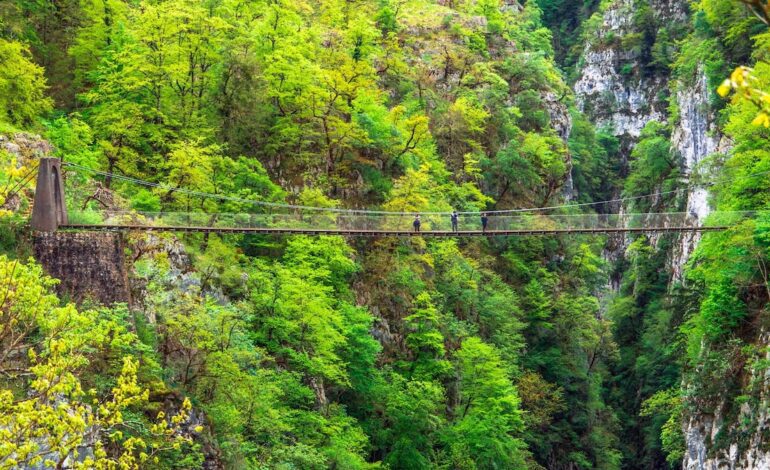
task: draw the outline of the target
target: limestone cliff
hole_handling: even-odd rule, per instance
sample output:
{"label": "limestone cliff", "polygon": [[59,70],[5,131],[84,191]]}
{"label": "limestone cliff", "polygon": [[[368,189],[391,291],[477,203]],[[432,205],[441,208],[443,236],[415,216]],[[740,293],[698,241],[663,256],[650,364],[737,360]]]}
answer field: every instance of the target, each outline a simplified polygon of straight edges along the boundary
{"label": "limestone cliff", "polygon": [[[721,134],[712,104],[712,91],[716,84],[709,83],[702,64],[692,76],[674,77],[668,69],[645,70],[644,58],[637,50],[629,49],[624,38],[640,33],[635,21],[637,2],[633,0],[612,0],[601,13],[596,31],[588,31],[578,79],[574,86],[578,105],[597,126],[608,129],[621,140],[621,151],[616,157],[625,166],[642,130],[646,123],[653,120],[671,124],[671,148],[680,163],[682,191],[678,199],[681,209],[701,220],[710,213],[708,190],[703,186],[698,186],[695,174],[700,172],[700,165],[710,154],[728,154],[733,144]],[[770,418],[767,411],[770,404],[770,376],[766,369],[753,369],[734,357],[730,365],[738,376],[732,389],[728,384],[716,384],[720,396],[715,403],[687,403],[683,419],[685,454],[681,465],[687,470],[741,469],[746,470],[770,469],[770,450],[768,446],[770,431]],[[680,235],[667,254],[671,283],[683,282],[683,269],[701,237],[698,233]],[[688,24],[687,2],[674,0],[654,0],[649,3],[656,21],[661,24],[681,23]],[[628,240],[619,237],[610,240],[604,256],[611,261],[622,259]],[[770,334],[762,329],[752,341],[763,351],[770,342]],[[684,389],[702,385],[697,371],[682,384]],[[610,288],[617,288],[620,279],[611,279]],[[765,353],[763,360],[770,360],[770,353]],[[626,211],[627,207],[621,206],[615,210]],[[704,174],[706,180],[715,176]]]}
{"label": "limestone cliff", "polygon": [[[632,148],[643,127],[651,120],[667,122],[667,93],[669,74],[667,70],[661,69],[651,73],[645,70],[644,56],[638,47],[630,47],[624,39],[641,33],[634,19],[636,2],[632,0],[615,0],[602,12],[596,13],[602,17],[597,30],[588,32],[587,40],[580,63],[580,75],[574,87],[579,108],[589,116],[598,127],[608,128],[621,139],[622,148],[620,157],[626,162]],[[687,15],[686,1],[680,0],[656,0],[651,3],[653,20],[660,23],[685,20]]]}
{"label": "limestone cliff", "polygon": [[[714,152],[726,150],[729,144],[719,136],[709,101],[709,86],[702,70],[687,80],[672,81],[670,68],[651,68],[641,48],[628,46],[643,32],[644,25],[638,17],[636,0],[614,0],[600,14],[602,19],[596,31],[589,31],[581,62],[580,75],[574,87],[578,105],[598,127],[608,129],[620,139],[621,149],[618,157],[622,168],[627,168],[631,152],[644,126],[651,121],[671,124],[673,129],[671,140],[672,148],[681,164],[683,188],[690,188],[690,176],[703,159]],[[650,3],[651,20],[657,25],[687,24],[688,12],[687,2],[680,0],[655,0]],[[699,234],[682,234],[669,255],[669,265],[674,282],[681,280],[682,268],[699,240]],[[700,219],[709,213],[707,192],[704,188],[694,187],[681,192],[682,206],[686,212]],[[604,255],[612,263],[622,258],[629,239],[616,236],[608,245]],[[675,104],[679,114],[671,118],[669,108],[670,101]],[[624,204],[614,208],[621,213],[629,210]],[[612,279],[609,286],[616,288],[619,284],[619,279]]]}
{"label": "limestone cliff", "polygon": [[[683,464],[684,470],[717,470],[721,469],[748,470],[765,470],[770,468],[770,449],[768,449],[768,438],[770,431],[770,372],[766,369],[757,367],[745,372],[742,402],[738,403],[735,396],[725,393],[717,404],[710,408],[688,413],[685,419],[684,428],[686,443],[686,451]],[[770,333],[763,330],[758,335],[757,343],[766,345],[770,343]],[[764,353],[764,360],[770,360],[770,349]]]}
{"label": "limestone cliff", "polygon": [[[707,216],[710,211],[707,189],[693,185],[691,177],[704,158],[716,152],[724,153],[729,150],[730,142],[720,134],[715,122],[715,117],[709,102],[709,86],[705,73],[700,69],[689,83],[680,83],[675,96],[678,112],[678,120],[675,124],[672,139],[673,148],[680,154],[685,177],[691,188],[685,193],[686,201],[686,212],[701,220]],[[675,248],[669,263],[674,280],[681,280],[682,269],[692,251],[700,238],[698,233],[681,234],[680,242]]]}
{"label": "limestone cliff", "polygon": [[[617,159],[621,170],[621,177],[627,174],[630,154],[644,127],[649,121],[668,122],[668,100],[670,73],[669,68],[661,67],[651,69],[642,47],[630,44],[644,40],[644,28],[650,29],[639,17],[636,10],[638,6],[636,0],[613,0],[594,15],[593,20],[599,19],[597,28],[586,31],[586,41],[579,65],[579,78],[573,86],[578,106],[598,128],[606,129],[619,138],[620,146],[619,154],[610,157]],[[650,2],[649,18],[644,21],[660,25],[676,22],[683,23],[687,20],[687,2],[683,0],[655,0]],[[618,235],[610,237],[603,253],[606,260],[613,264],[619,264],[630,241],[628,236]],[[678,132],[679,145],[701,148],[700,142],[706,140],[706,136]],[[682,247],[676,251],[684,254],[675,257],[679,263],[685,261],[694,242],[682,240]],[[622,273],[617,273],[609,279],[608,288],[613,291],[619,289]],[[615,204],[607,209],[613,212],[626,213],[630,209],[624,204]],[[617,187],[615,196],[619,197],[621,188]],[[699,132],[706,129],[701,126],[694,130]]]}

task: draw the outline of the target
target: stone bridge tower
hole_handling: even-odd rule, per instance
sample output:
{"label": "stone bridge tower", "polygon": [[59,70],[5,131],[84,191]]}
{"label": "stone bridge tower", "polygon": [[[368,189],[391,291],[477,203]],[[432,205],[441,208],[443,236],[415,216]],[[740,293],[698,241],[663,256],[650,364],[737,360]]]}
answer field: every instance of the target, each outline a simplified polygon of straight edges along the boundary
{"label": "stone bridge tower", "polygon": [[65,201],[61,167],[61,161],[57,158],[40,158],[33,208],[30,224],[33,230],[44,232],[52,232],[57,230],[60,225],[67,224],[68,219]]}
{"label": "stone bridge tower", "polygon": [[66,298],[78,302],[89,299],[105,305],[121,302],[131,303],[130,289],[125,261],[126,242],[119,233],[79,232],[57,231],[60,226],[68,224],[68,216],[65,201],[61,161],[56,158],[40,158],[37,182],[30,225],[34,232],[33,239],[33,249],[35,257],[49,275],[62,281],[57,285],[58,294]]}

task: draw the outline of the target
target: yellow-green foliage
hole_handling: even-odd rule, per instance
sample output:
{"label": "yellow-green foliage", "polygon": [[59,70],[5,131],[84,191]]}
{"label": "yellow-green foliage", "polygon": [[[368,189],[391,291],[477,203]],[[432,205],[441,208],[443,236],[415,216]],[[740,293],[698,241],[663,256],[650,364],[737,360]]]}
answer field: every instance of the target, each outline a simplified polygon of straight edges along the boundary
{"label": "yellow-green foliage", "polygon": [[41,114],[48,112],[51,108],[53,102],[45,95],[46,83],[43,74],[43,68],[35,64],[31,59],[28,47],[18,42],[5,40],[0,36],[0,124],[5,123],[21,127],[33,125]]}
{"label": "yellow-green foliage", "polygon": [[[139,294],[132,305],[88,310],[60,304],[39,266],[0,259],[0,464],[9,467],[81,455],[80,466],[102,468],[200,468],[204,456],[227,468],[336,469],[656,468],[681,459],[680,418],[688,405],[719,397],[726,379],[741,387],[747,346],[767,306],[768,222],[758,217],[719,234],[706,235],[687,268],[685,286],[675,284],[668,269],[680,242],[673,235],[639,236],[620,246],[578,236],[437,240],[304,237],[133,234],[128,237],[132,287]],[[570,180],[578,203],[635,197],[623,210],[682,210],[682,197],[646,198],[662,190],[673,196],[686,183],[671,135],[688,110],[674,105],[667,124],[649,123],[638,138],[593,126],[589,101],[582,114],[563,75],[574,75],[581,51],[619,48],[634,61],[617,65],[631,85],[637,75],[654,85],[672,74],[679,82],[671,91],[687,90],[705,72],[713,92],[734,66],[745,65],[721,91],[736,91],[732,103],[709,97],[721,109],[697,109],[730,138],[732,152],[707,158],[717,180],[709,187],[716,209],[766,209],[770,203],[767,106],[768,36],[761,21],[731,0],[700,0],[694,5],[691,26],[664,17],[651,0],[624,2],[629,35],[602,34],[603,15],[617,0],[564,1],[290,0],[27,1],[0,0],[0,132],[40,128],[63,160],[158,183],[142,190],[121,179],[67,172],[67,202],[96,217],[109,204],[151,212],[190,212],[217,224],[217,212],[261,214],[268,209],[242,200],[295,203],[326,208],[376,208],[408,213],[392,227],[409,227],[412,212],[469,211],[560,205]],[[12,189],[32,166],[2,153],[0,185]],[[296,212],[320,227],[332,227],[341,214]],[[424,214],[424,228],[449,223],[448,215]],[[460,217],[462,228],[480,226],[478,214]],[[553,212],[573,214],[592,210],[581,205]],[[601,257],[606,247],[620,259],[610,262]],[[96,192],[116,197],[100,202],[89,196]],[[25,185],[19,220],[28,208]],[[216,193],[227,198],[203,198],[194,192]],[[596,207],[601,213],[618,210],[612,204]],[[691,384],[686,395],[678,391],[684,379]]]}
{"label": "yellow-green foliage", "polygon": [[[147,404],[149,390],[138,384],[139,361],[130,354],[122,355],[137,342],[137,337],[116,320],[98,317],[95,311],[80,312],[71,304],[61,306],[57,297],[51,291],[56,281],[44,275],[38,265],[10,260],[3,256],[0,260],[0,286],[2,302],[0,309],[0,368],[4,377],[0,389],[0,468],[15,468],[38,465],[60,468],[66,462],[74,468],[138,469],[151,464],[168,448],[176,448],[190,441],[178,433],[179,427],[187,419],[191,406],[186,399],[178,413],[167,422],[161,414],[145,435],[136,435],[132,425],[126,422],[124,412]],[[100,362],[109,360],[114,371],[112,386],[102,390],[95,388],[84,389],[84,374],[93,373],[92,361]]]}

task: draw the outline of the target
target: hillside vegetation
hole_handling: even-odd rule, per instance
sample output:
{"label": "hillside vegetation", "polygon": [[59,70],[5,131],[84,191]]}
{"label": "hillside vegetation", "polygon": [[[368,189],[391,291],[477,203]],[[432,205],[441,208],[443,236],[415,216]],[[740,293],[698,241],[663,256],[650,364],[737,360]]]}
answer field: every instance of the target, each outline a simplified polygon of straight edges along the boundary
{"label": "hillside vegetation", "polygon": [[[455,469],[679,469],[685,451],[684,417],[717,408],[737,422],[741,405],[763,401],[767,346],[756,339],[767,318],[770,217],[761,216],[704,237],[678,280],[671,274],[670,253],[679,236],[630,236],[621,261],[607,256],[607,236],[565,236],[435,239],[189,234],[126,234],[133,302],[106,306],[55,295],[56,284],[30,256],[29,216],[35,180],[23,180],[41,155],[18,151],[18,139],[48,141],[52,155],[71,163],[161,185],[144,188],[119,177],[67,172],[67,205],[96,220],[104,208],[150,212],[259,213],[270,209],[244,201],[410,212],[479,211],[592,203],[621,197],[641,197],[623,207],[628,212],[683,210],[687,172],[670,142],[679,112],[672,98],[667,122],[649,122],[624,163],[619,137],[581,112],[572,89],[582,53],[610,2],[483,0],[0,0],[0,282],[0,468]],[[770,35],[761,15],[733,0],[699,0],[692,4],[687,22],[670,31],[649,13],[653,0],[636,0],[638,37],[605,38],[636,51],[643,65],[627,74],[671,74],[670,94],[705,70],[719,129],[733,143],[728,151],[712,155],[701,167],[715,210],[770,210]],[[556,213],[612,212],[617,205],[560,206]],[[713,448],[741,440],[725,431]],[[621,280],[615,291],[607,286],[610,276]],[[218,194],[227,198],[200,198],[195,192]],[[641,198],[663,190],[668,197]]]}

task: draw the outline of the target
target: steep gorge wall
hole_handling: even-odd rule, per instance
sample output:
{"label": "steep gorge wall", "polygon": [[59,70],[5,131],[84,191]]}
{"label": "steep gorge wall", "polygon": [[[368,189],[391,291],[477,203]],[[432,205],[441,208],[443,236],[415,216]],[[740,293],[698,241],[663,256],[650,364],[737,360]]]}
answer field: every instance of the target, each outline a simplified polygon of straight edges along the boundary
{"label": "steep gorge wall", "polygon": [[[683,465],[684,470],[770,470],[770,389],[770,370],[759,367],[751,369],[743,380],[742,398],[740,403],[732,393],[724,393],[720,398],[719,403],[701,407],[697,412],[686,414],[684,425],[686,448]],[[757,345],[770,345],[770,333],[764,327],[757,335]],[[770,350],[765,346],[764,361],[770,361]]]}
{"label": "steep gorge wall", "polygon": [[[669,74],[664,72],[652,74],[645,73],[640,52],[623,46],[623,39],[631,34],[639,34],[634,23],[636,0],[614,0],[603,13],[601,24],[597,30],[590,32],[582,56],[579,78],[574,86],[579,108],[588,115],[599,128],[609,128],[621,141],[621,157],[626,164],[633,145],[648,121],[667,122],[667,93]],[[653,0],[651,4],[653,15],[658,22],[685,22],[687,17],[687,2],[682,0]]]}
{"label": "steep gorge wall", "polygon": [[[638,56],[622,47],[622,37],[636,32],[633,25],[634,0],[614,0],[604,12],[600,27],[585,47],[580,76],[574,87],[579,106],[598,127],[609,129],[621,141],[620,162],[627,167],[631,153],[645,124],[650,121],[668,122],[672,125],[671,148],[679,156],[684,185],[688,185],[681,195],[683,210],[702,221],[710,212],[707,188],[693,186],[692,177],[701,162],[712,153],[729,153],[732,142],[720,133],[711,101],[713,84],[709,84],[702,67],[692,76],[673,81],[669,72],[657,71],[652,77],[638,73],[644,66]],[[685,454],[682,465],[685,470],[703,470],[734,469],[751,470],[770,469],[770,450],[768,445],[770,433],[770,418],[767,411],[770,404],[770,373],[764,371],[748,373],[745,383],[761,383],[756,400],[738,405],[733,392],[726,392],[721,403],[698,406],[696,411],[686,411],[684,419]],[[673,282],[683,282],[683,269],[700,238],[700,233],[680,234],[667,254],[667,265]],[[654,0],[650,2],[657,19],[666,22],[687,22],[687,2],[674,0]],[[629,239],[619,237],[610,241],[604,254],[609,261],[619,261],[624,255]],[[770,344],[770,333],[760,332],[756,342],[760,345]],[[611,279],[610,288],[618,289],[619,279]],[[668,98],[670,92],[674,111],[670,112]],[[628,208],[621,205],[614,209],[624,213]],[[770,361],[770,352],[765,359]]]}
{"label": "steep gorge wall", "polygon": [[[673,101],[679,111],[671,125],[673,129],[671,140],[672,149],[680,158],[681,168],[686,184],[699,162],[712,153],[726,150],[730,145],[718,133],[709,101],[709,88],[704,71],[699,70],[696,76],[686,82],[672,82],[673,77],[667,68],[658,68],[651,73],[640,51],[624,45],[624,38],[641,34],[634,19],[638,1],[634,0],[615,0],[604,10],[599,28],[589,33],[582,57],[579,78],[574,86],[578,106],[597,126],[611,131],[620,140],[619,158],[623,174],[627,172],[630,155],[645,125],[650,122],[670,123],[669,100]],[[653,18],[658,25],[688,24],[688,2],[683,0],[651,0],[650,5]],[[674,281],[681,280],[682,268],[699,240],[699,233],[681,235],[669,254],[669,267]],[[708,194],[704,188],[693,188],[682,192],[684,210],[700,220],[709,213]],[[627,236],[611,238],[604,255],[611,263],[622,259],[629,240]],[[630,211],[626,204],[618,204],[613,210],[622,213]],[[610,287],[617,290],[619,279],[611,279]]]}
{"label": "steep gorge wall", "polygon": [[[645,125],[651,121],[668,122],[668,92],[670,73],[666,68],[649,73],[640,49],[627,47],[625,38],[642,34],[635,20],[637,0],[614,0],[604,10],[596,13],[602,17],[596,29],[587,31],[586,42],[579,64],[579,77],[573,87],[579,109],[586,114],[598,129],[604,129],[617,137],[620,144],[619,154],[613,156],[619,165],[621,177],[625,177],[628,171],[630,155]],[[651,0],[651,12],[656,23],[686,22],[688,13],[686,0]],[[604,251],[604,258],[612,264],[620,263],[631,239],[624,235],[610,236]],[[620,288],[621,276],[615,273],[608,281],[609,290],[616,291]],[[626,213],[630,210],[626,205],[617,203],[605,209],[612,212]],[[689,254],[693,243],[683,241],[680,251]],[[620,197],[622,191],[619,186],[615,192],[614,199]]]}
{"label": "steep gorge wall", "polygon": [[[700,69],[690,83],[679,83],[675,98],[678,110],[678,120],[675,124],[672,136],[672,146],[681,156],[685,178],[689,180],[698,165],[708,156],[716,152],[725,153],[729,150],[731,144],[728,139],[721,135],[716,125],[715,118],[709,99],[710,93],[708,81],[704,71]],[[680,243],[675,246],[670,261],[671,271],[675,280],[681,280],[683,267],[700,238],[700,233],[685,233],[680,236]],[[702,221],[709,213],[708,192],[704,187],[691,187],[686,196],[686,212]]]}

